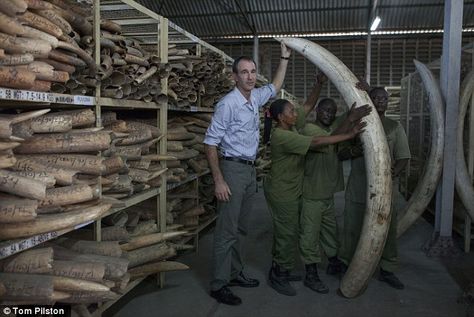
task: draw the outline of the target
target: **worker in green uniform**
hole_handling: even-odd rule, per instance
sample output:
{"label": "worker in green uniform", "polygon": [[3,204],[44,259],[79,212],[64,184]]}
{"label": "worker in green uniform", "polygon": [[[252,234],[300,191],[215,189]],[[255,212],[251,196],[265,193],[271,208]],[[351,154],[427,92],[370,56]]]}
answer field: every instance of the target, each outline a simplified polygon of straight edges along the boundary
{"label": "worker in green uniform", "polygon": [[[355,143],[339,152],[339,158],[343,160],[351,158],[351,171],[348,182],[345,197],[343,252],[341,252],[341,259],[348,266],[355,252],[359,239],[366,208],[366,195],[367,185],[365,164],[360,140],[357,140]],[[386,135],[391,157],[392,167],[392,178],[395,182],[393,186],[393,192],[397,191],[397,178],[408,162],[411,157],[407,138],[403,128],[400,123],[384,116],[388,105],[388,92],[382,87],[376,87],[371,89],[369,95],[379,116]],[[397,211],[392,205],[392,213],[390,225],[386,242],[380,261],[380,272],[378,279],[389,284],[392,288],[403,289],[404,285],[394,274],[398,262],[396,229],[397,225]]]}
{"label": "worker in green uniform", "polygon": [[[302,208],[300,218],[300,251],[305,262],[309,278],[305,279],[305,285],[315,291],[321,293],[326,293],[330,290],[318,277],[317,264],[321,262],[321,246],[329,261],[327,273],[332,275],[340,273],[343,264],[337,256],[339,245],[337,238],[337,229],[334,206],[334,193],[344,190],[344,184],[342,162],[337,158],[338,144],[331,144],[319,148],[306,154],[302,198]],[[307,123],[301,131],[302,135],[323,137],[348,132],[351,123],[370,113],[371,109],[368,105],[357,108],[353,105],[348,113],[336,119],[337,105],[333,99],[324,98],[319,103],[316,110],[317,115],[315,124]]]}
{"label": "worker in green uniform", "polygon": [[351,139],[363,130],[365,124],[358,121],[353,124],[349,132],[335,135],[310,137],[301,134],[296,130],[304,126],[305,118],[314,105],[297,108],[287,100],[279,99],[272,103],[270,107],[270,116],[278,123],[271,136],[271,157],[272,163],[270,172],[265,181],[264,188],[265,196],[272,214],[273,226],[273,246],[272,250],[273,262],[269,274],[269,285],[279,293],[290,296],[296,295],[296,291],[288,281],[289,273],[295,265],[295,253],[299,235],[299,223],[304,171],[304,160],[307,152],[323,146]]}

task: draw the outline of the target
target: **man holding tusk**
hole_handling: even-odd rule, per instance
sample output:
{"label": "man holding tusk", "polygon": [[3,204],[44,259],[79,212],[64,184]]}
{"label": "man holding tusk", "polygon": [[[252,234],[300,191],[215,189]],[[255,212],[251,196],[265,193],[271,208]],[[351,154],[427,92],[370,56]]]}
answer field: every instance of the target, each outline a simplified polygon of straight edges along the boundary
{"label": "man holding tusk", "polygon": [[[256,63],[249,57],[242,56],[235,60],[232,69],[236,87],[219,101],[204,140],[206,154],[215,184],[215,195],[218,201],[218,216],[214,233],[214,237],[211,290],[210,295],[219,302],[230,305],[241,305],[241,299],[232,292],[227,286],[254,287],[259,286],[259,281],[248,277],[243,274],[243,265],[241,257],[241,245],[243,237],[247,235],[249,214],[252,204],[252,200],[257,188],[255,162],[259,141],[259,109],[271,98],[276,96],[283,83],[291,51],[282,42],[281,47],[281,59],[272,83],[259,88],[255,88],[257,76]],[[219,160],[217,147],[218,147],[222,158]]]}
{"label": "man holding tusk", "polygon": [[[307,274],[305,281],[306,286],[319,293],[325,293],[329,290],[319,278],[317,271],[317,264],[321,262],[321,247],[328,259],[327,274],[334,275],[341,273],[343,264],[338,257],[339,244],[337,237],[337,227],[334,206],[334,193],[344,190],[344,182],[342,164],[337,156],[339,144],[325,146],[315,151],[310,151],[306,154],[302,198],[300,245],[307,269],[311,274]],[[333,99],[323,98],[316,107],[316,124],[306,123],[301,133],[308,136],[327,136],[337,134],[348,129],[350,125],[371,112],[371,108],[367,104],[356,108],[354,102],[349,112],[336,118],[337,104]]]}
{"label": "man holding tusk", "polygon": [[[359,139],[350,146],[343,149],[338,153],[338,157],[342,160],[351,159],[351,171],[346,189],[345,199],[344,222],[344,229],[343,246],[341,254],[341,258],[347,267],[351,260],[355,252],[360,235],[366,207],[366,195],[367,185],[365,165],[363,154],[362,145]],[[382,87],[376,87],[371,89],[369,95],[380,118],[388,142],[392,164],[392,179],[396,181],[399,175],[406,165],[411,157],[407,138],[404,130],[400,123],[384,116],[388,105],[388,92]],[[404,289],[404,284],[392,273],[396,270],[398,262],[397,245],[397,210],[392,206],[392,213],[391,220],[386,242],[380,262],[380,273],[378,279],[397,289]],[[368,86],[358,82],[357,88],[368,90]],[[398,191],[396,182],[393,186],[393,194]]]}

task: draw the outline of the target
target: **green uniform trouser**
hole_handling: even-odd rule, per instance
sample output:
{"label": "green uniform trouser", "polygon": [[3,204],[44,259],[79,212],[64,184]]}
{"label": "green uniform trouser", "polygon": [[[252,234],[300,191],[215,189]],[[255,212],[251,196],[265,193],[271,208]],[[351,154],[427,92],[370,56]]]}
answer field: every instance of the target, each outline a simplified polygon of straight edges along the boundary
{"label": "green uniform trouser", "polygon": [[273,224],[273,245],[272,249],[273,261],[275,262],[284,268],[290,270],[294,268],[295,264],[295,258],[299,234],[299,215],[301,208],[301,199],[285,202],[277,202],[273,200],[266,195],[266,199],[272,216]]}
{"label": "green uniform trouser", "polygon": [[303,198],[302,209],[300,219],[300,252],[305,264],[320,263],[321,259],[320,245],[327,257],[332,257],[337,255],[338,246],[337,237],[337,227],[334,208],[334,198],[313,200]]}
{"label": "green uniform trouser", "polygon": [[241,256],[241,243],[248,230],[248,220],[252,205],[253,196],[255,196],[257,187],[255,167],[236,162],[221,160],[220,166],[223,176],[232,194],[229,202],[219,202],[217,208],[218,216],[214,233],[213,258],[213,279],[211,282],[211,290],[218,290],[224,286],[232,279],[236,277],[242,271],[243,267]]}
{"label": "green uniform trouser", "polygon": [[[348,266],[356,250],[361,231],[366,208],[366,203],[358,203],[346,198],[345,202],[344,219],[344,225],[343,246],[341,254],[341,259]],[[392,215],[388,234],[386,242],[380,262],[380,267],[386,271],[393,272],[396,270],[398,262],[397,243],[397,235],[396,231],[397,223],[397,215],[396,208],[392,208]]]}

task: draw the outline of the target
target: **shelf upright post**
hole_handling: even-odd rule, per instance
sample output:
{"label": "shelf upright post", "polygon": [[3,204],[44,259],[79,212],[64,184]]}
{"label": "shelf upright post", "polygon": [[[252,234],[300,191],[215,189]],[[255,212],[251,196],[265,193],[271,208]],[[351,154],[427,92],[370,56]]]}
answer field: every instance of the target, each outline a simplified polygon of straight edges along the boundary
{"label": "shelf upright post", "polygon": [[[470,111],[469,122],[468,146],[468,156],[467,160],[468,164],[468,170],[471,177],[471,183],[474,179],[474,95],[471,95]],[[465,216],[464,249],[466,253],[470,252],[470,247],[472,235],[471,232],[471,224],[472,220],[467,212]],[[474,70],[474,51],[471,57],[472,63],[472,67]]]}
{"label": "shelf upright post", "polygon": [[[100,0],[93,1],[94,16],[93,21],[93,34],[95,47],[94,52],[94,56],[96,65],[100,65],[100,4]],[[100,100],[101,96],[100,92],[101,90],[101,84],[99,80],[95,89],[95,103],[96,125],[98,127],[102,127],[101,112],[101,104]],[[99,219],[94,222],[94,239],[97,241],[101,241],[101,219]],[[100,179],[99,175],[99,183],[100,197],[102,194],[102,188]],[[99,155],[103,155],[100,152]]]}
{"label": "shelf upright post", "polygon": [[[202,45],[199,43],[197,43],[196,46],[196,56],[201,57],[202,55]],[[199,89],[198,93],[196,105],[198,107],[202,107],[201,91]]]}
{"label": "shelf upright post", "polygon": [[[161,63],[164,64],[168,62],[168,19],[160,16],[158,27],[158,50]],[[159,219],[160,232],[166,232],[167,194],[167,184],[166,173],[163,173],[161,177],[162,182],[160,194],[158,197],[158,212],[157,219]],[[158,114],[158,123],[162,133],[165,137],[160,140],[158,151],[162,155],[167,155],[167,119],[168,105],[167,103],[160,106]],[[166,95],[168,90],[168,78],[166,77],[161,80],[161,92]],[[159,273],[159,279],[160,287],[163,287],[165,282],[165,277],[164,273]],[[167,167],[166,161],[161,161],[162,169]]]}
{"label": "shelf upright post", "polygon": [[[159,37],[158,46],[161,63],[168,63],[168,19],[160,16],[159,27]],[[160,212],[158,216],[160,220],[160,231],[164,232],[166,229],[166,172],[162,176],[162,188],[164,188],[163,192],[159,196],[159,210]],[[158,121],[162,134],[166,136],[167,132],[167,104],[160,106],[158,117]],[[159,149],[159,154],[163,155],[167,155],[167,138],[165,137],[160,140]],[[167,94],[168,86],[168,78],[163,78],[161,81],[161,91],[163,94]],[[166,161],[161,161],[162,168],[166,168]]]}

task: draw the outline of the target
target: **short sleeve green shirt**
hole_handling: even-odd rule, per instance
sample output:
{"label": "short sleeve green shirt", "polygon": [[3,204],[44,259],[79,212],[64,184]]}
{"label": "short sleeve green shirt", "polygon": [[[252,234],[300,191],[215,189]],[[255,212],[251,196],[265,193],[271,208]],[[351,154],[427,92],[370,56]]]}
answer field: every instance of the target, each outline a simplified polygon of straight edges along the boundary
{"label": "short sleeve green shirt", "polygon": [[[272,160],[270,172],[265,182],[265,189],[267,197],[273,200],[282,202],[296,200],[302,195],[302,189],[304,170],[304,161],[305,155],[308,151],[313,137],[301,135],[296,129],[286,130],[276,127],[271,136],[271,160]],[[304,118],[304,112],[298,109],[298,119],[302,115]]]}
{"label": "short sleeve green shirt", "polygon": [[[406,135],[404,130],[400,123],[391,119],[385,117],[381,120],[387,138],[387,142],[389,146],[392,163],[393,165],[396,160],[405,159],[410,159],[411,155]],[[367,186],[365,161],[362,156],[351,161],[351,171],[347,185],[346,194],[352,201],[364,203],[366,199],[366,192]]]}
{"label": "short sleeve green shirt", "polygon": [[[320,148],[316,151],[310,151],[306,154],[305,163],[305,168],[303,186],[303,197],[307,199],[325,199],[332,198],[335,192],[344,190],[344,184],[342,164],[337,157],[338,144],[333,145],[328,145]],[[329,136],[338,124],[334,124],[327,130],[315,124],[307,123],[301,132],[305,135],[310,136]]]}

